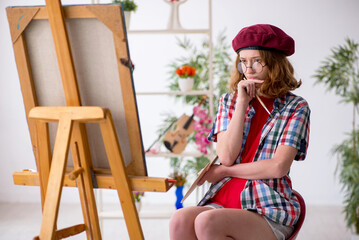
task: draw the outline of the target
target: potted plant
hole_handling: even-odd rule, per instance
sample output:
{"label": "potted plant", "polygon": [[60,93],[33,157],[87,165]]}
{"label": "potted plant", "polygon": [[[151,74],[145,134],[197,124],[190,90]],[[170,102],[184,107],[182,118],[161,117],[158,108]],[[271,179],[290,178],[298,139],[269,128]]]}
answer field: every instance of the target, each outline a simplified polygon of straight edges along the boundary
{"label": "potted plant", "polygon": [[130,23],[131,12],[135,12],[136,11],[138,6],[137,5],[133,0],[115,0],[111,1],[114,3],[118,3],[122,4],[123,9],[125,17],[126,30],[127,29],[129,29]]}
{"label": "potted plant", "polygon": [[[210,88],[208,79],[210,75],[209,63],[211,58],[209,49],[210,45],[208,38],[204,39],[200,44],[196,44],[186,37],[182,38],[184,39],[177,38],[177,44],[184,53],[179,57],[170,62],[168,66],[169,70],[168,85],[168,89],[172,91],[178,91],[179,89],[178,80],[176,72],[178,66],[188,65],[195,68],[196,71],[193,77],[194,81],[193,89],[198,90],[206,90]],[[220,96],[224,93],[228,91],[227,84],[230,77],[232,66],[233,68],[233,60],[231,54],[229,54],[231,46],[225,35],[225,31],[221,31],[217,36],[213,45],[212,73],[213,77],[213,102],[218,103]],[[186,104],[194,105],[200,101],[202,97],[201,95],[174,95],[172,96]],[[213,111],[215,112],[217,106],[213,106]],[[206,106],[205,102],[204,106]]]}
{"label": "potted plant", "polygon": [[343,102],[352,104],[353,110],[353,120],[352,131],[344,141],[333,148],[333,153],[337,155],[338,159],[337,169],[340,182],[342,184],[344,193],[344,210],[346,222],[348,227],[353,229],[354,233],[351,239],[359,239],[359,131],[357,128],[355,118],[358,112],[359,96],[359,61],[358,63],[359,54],[358,43],[346,38],[344,45],[332,49],[332,55],[326,58],[321,65],[314,76],[317,80],[317,83],[323,83],[327,86],[328,90],[335,90],[335,93],[343,98]]}
{"label": "potted plant", "polygon": [[133,191],[133,195],[135,203],[136,208],[139,213],[141,209],[141,200],[144,195],[144,192],[137,191]]}
{"label": "potted plant", "polygon": [[194,78],[196,70],[194,67],[186,65],[176,69],[176,73],[179,78],[178,81],[179,87],[181,91],[188,91],[192,90],[194,83]]}
{"label": "potted plant", "polygon": [[184,184],[186,183],[187,179],[187,175],[188,174],[183,171],[181,171],[181,166],[183,162],[182,159],[178,158],[171,158],[170,161],[170,165],[173,169],[173,173],[169,176],[175,180],[176,180],[175,187],[176,185],[175,195],[176,193],[176,204],[175,202],[176,209],[178,209],[183,208],[183,204],[181,202],[183,198],[183,192]]}

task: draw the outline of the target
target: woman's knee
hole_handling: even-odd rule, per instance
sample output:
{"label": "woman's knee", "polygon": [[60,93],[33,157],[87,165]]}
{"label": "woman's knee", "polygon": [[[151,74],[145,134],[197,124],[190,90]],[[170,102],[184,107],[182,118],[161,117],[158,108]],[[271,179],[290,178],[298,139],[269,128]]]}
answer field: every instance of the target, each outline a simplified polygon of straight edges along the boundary
{"label": "woman's knee", "polygon": [[170,232],[174,233],[175,232],[180,232],[193,226],[193,218],[187,209],[179,209],[173,214],[170,220]]}
{"label": "woman's knee", "polygon": [[170,226],[174,225],[178,226],[176,225],[181,225],[182,223],[183,221],[184,223],[185,213],[184,215],[182,209],[179,210],[175,211],[170,220]]}
{"label": "woman's knee", "polygon": [[208,238],[205,236],[211,236],[212,232],[215,232],[216,230],[216,226],[218,226],[217,222],[216,221],[215,211],[205,211],[207,212],[203,212],[196,217],[194,224],[195,231],[197,236],[199,239],[204,238]]}
{"label": "woman's knee", "polygon": [[177,210],[174,214],[173,214],[170,220],[170,238],[173,239],[197,239],[195,235],[194,224],[196,217],[203,212],[210,210],[211,210],[211,208],[205,207],[188,207]]}

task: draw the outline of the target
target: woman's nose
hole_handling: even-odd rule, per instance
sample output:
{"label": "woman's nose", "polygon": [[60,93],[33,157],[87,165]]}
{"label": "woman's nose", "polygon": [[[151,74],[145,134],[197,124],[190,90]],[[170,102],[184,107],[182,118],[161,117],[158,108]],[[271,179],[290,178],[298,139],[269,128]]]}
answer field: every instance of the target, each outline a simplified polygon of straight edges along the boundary
{"label": "woman's nose", "polygon": [[251,66],[246,66],[246,73],[255,73],[255,71],[253,71],[253,67]]}

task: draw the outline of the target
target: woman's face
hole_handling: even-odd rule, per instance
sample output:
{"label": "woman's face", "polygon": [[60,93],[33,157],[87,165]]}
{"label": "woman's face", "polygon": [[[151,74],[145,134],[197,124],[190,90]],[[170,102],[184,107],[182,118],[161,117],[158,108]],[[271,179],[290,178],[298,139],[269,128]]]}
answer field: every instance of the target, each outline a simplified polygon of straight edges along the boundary
{"label": "woman's face", "polygon": [[268,76],[268,67],[266,67],[266,63],[263,62],[260,55],[259,50],[251,50],[247,49],[249,50],[241,50],[239,53],[239,58],[240,62],[239,65],[247,79],[267,80]]}

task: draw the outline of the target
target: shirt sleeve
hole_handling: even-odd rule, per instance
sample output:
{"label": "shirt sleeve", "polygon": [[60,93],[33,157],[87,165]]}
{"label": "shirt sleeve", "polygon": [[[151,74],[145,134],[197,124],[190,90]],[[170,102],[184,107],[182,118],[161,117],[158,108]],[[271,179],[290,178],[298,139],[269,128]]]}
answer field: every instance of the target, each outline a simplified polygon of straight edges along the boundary
{"label": "shirt sleeve", "polygon": [[212,129],[208,137],[209,142],[210,141],[217,142],[217,133],[227,130],[230,119],[229,116],[229,108],[227,102],[228,104],[229,98],[229,94],[225,94],[221,96],[217,111],[216,117],[212,127]]}
{"label": "shirt sleeve", "polygon": [[286,125],[283,133],[279,142],[280,145],[286,145],[294,147],[299,150],[296,156],[295,155],[295,160],[303,160],[305,159],[309,142],[310,124],[310,110],[308,105],[305,101],[298,104],[298,105],[291,115]]}

